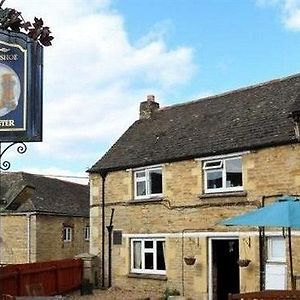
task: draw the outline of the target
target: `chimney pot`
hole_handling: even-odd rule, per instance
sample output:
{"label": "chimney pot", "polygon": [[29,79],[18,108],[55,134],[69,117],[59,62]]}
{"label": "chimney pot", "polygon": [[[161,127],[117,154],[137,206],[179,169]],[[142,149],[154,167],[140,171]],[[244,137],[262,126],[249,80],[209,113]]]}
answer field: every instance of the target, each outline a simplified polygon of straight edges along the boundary
{"label": "chimney pot", "polygon": [[150,102],[155,102],[155,96],[153,95],[148,95],[147,97],[147,101]]}
{"label": "chimney pot", "polygon": [[140,103],[140,119],[147,119],[151,118],[152,114],[159,109],[159,103],[155,102],[155,96],[153,95],[148,95],[147,98],[147,100]]}

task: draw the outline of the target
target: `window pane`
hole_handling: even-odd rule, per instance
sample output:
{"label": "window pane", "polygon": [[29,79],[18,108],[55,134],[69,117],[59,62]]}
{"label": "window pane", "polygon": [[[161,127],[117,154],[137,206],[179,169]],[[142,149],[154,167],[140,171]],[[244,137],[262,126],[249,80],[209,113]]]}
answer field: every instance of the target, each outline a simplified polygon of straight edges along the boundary
{"label": "window pane", "polygon": [[162,171],[160,170],[153,170],[149,172],[150,186],[150,193],[153,194],[158,194],[162,193]]}
{"label": "window pane", "polygon": [[222,171],[209,171],[211,172],[207,172],[207,188],[210,189],[218,188],[222,188]]}
{"label": "window pane", "polygon": [[146,195],[146,182],[144,181],[140,181],[142,182],[136,182],[137,194],[137,196],[141,196]]}
{"label": "window pane", "polygon": [[145,269],[154,269],[153,260],[153,253],[145,253]]}
{"label": "window pane", "polygon": [[283,237],[271,237],[273,238],[269,238],[269,242],[268,245],[269,249],[268,254],[268,260],[275,261],[285,261],[286,257],[286,248],[285,241]]}
{"label": "window pane", "polygon": [[231,187],[242,186],[242,162],[240,158],[236,159],[234,159],[226,160],[226,187]]}
{"label": "window pane", "polygon": [[141,250],[141,241],[137,241],[133,242],[133,267],[136,269],[141,269],[142,267]]}
{"label": "window pane", "polygon": [[145,241],[145,248],[153,248],[153,241]]}
{"label": "window pane", "polygon": [[222,162],[221,160],[219,161],[213,161],[205,162],[204,168],[216,168],[216,167],[220,168],[222,166]]}
{"label": "window pane", "polygon": [[145,171],[140,171],[142,172],[136,172],[136,178],[140,178],[145,177]]}
{"label": "window pane", "polygon": [[90,228],[91,227],[87,226],[85,228],[85,240],[89,240],[90,236]]}
{"label": "window pane", "polygon": [[165,249],[165,242],[161,241],[157,241],[157,270],[165,270],[165,257],[164,253]]}

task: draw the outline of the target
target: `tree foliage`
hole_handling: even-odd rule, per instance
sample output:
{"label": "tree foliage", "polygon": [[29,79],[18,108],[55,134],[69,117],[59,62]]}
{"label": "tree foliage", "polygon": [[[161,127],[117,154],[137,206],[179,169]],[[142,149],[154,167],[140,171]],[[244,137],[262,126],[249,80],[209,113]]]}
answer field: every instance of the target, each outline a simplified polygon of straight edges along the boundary
{"label": "tree foliage", "polygon": [[42,18],[35,17],[33,23],[24,20],[22,16],[21,12],[11,8],[1,8],[5,0],[0,1],[0,28],[6,30],[10,30],[14,32],[23,32],[27,34],[31,38],[40,42],[44,46],[48,46],[52,45],[51,41],[55,38],[49,34],[51,34],[49,27],[45,26]]}

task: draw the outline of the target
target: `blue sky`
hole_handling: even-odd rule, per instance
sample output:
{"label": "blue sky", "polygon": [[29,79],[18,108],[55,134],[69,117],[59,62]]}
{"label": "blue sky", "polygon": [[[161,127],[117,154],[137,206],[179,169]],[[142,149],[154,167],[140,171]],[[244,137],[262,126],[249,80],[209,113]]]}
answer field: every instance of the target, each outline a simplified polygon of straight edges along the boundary
{"label": "blue sky", "polygon": [[6,156],[12,163],[12,171],[20,170],[34,173],[70,176],[86,176],[85,171],[102,156],[127,127],[138,118],[139,103],[145,99],[148,94],[154,94],[162,106],[184,102],[300,72],[300,0],[42,0],[7,0],[4,5],[21,11],[26,19],[32,20],[34,16],[42,17],[47,25],[51,27],[54,37],[53,46],[45,49],[44,114],[44,139],[42,143],[30,143],[26,154],[20,155],[12,151]]}

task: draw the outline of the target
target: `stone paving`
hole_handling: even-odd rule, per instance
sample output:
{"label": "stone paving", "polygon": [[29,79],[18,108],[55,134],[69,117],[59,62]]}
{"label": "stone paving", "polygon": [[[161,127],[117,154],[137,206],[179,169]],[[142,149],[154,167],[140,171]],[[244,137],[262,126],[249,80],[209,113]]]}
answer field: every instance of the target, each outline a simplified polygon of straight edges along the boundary
{"label": "stone paving", "polygon": [[94,288],[93,295],[86,295],[82,296],[79,291],[77,291],[67,296],[67,300],[94,300],[98,299],[105,300],[156,300],[161,300],[163,295],[159,294],[149,293],[145,296],[145,293],[139,293],[133,290],[126,290],[118,288],[111,288],[107,290],[95,289]]}

